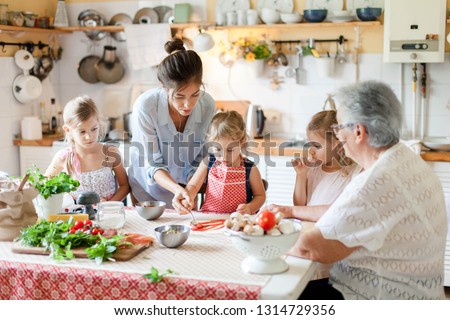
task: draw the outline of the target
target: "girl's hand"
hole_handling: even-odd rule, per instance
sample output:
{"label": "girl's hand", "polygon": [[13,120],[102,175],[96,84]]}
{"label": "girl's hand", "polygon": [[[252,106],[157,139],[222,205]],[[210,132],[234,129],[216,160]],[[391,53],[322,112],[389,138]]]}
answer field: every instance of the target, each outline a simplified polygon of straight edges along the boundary
{"label": "girl's hand", "polygon": [[239,204],[236,210],[236,212],[238,212],[242,214],[252,214],[252,213],[249,206],[247,205],[249,204]]}
{"label": "girl's hand", "polygon": [[273,204],[269,204],[265,209],[275,214],[279,212],[283,214],[285,218],[290,218],[294,217],[293,212],[293,206],[285,206]]}
{"label": "girl's hand", "polygon": [[291,160],[292,165],[297,175],[298,174],[306,174],[307,170],[307,166],[305,164],[305,158],[295,158]]}

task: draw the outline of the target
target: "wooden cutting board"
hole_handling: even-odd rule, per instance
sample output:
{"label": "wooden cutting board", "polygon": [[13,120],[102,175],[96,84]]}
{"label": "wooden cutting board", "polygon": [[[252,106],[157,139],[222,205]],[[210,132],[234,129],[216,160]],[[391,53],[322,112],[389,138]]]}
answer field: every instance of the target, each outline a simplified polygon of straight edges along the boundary
{"label": "wooden cutting board", "polygon": [[[120,248],[117,252],[113,254],[113,258],[118,261],[127,261],[131,259],[144,250],[150,246],[139,244],[133,246],[124,248]],[[13,243],[12,249],[13,253],[26,254],[50,255],[50,251],[46,251],[43,247],[31,247],[23,246],[17,243]],[[83,248],[76,248],[71,250],[76,258],[88,258],[86,253]]]}

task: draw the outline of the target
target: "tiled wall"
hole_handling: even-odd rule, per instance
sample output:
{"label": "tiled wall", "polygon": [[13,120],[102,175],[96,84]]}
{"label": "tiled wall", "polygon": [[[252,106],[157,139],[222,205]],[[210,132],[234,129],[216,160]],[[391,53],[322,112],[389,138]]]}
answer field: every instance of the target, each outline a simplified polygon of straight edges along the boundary
{"label": "tiled wall", "polygon": [[[205,67],[204,74],[206,89],[217,100],[249,100],[253,103],[261,105],[263,109],[276,109],[282,113],[281,125],[269,125],[266,129],[273,132],[285,132],[289,134],[304,133],[306,125],[312,115],[321,110],[327,93],[332,92],[341,85],[356,82],[356,68],[349,55],[346,64],[336,65],[334,77],[329,78],[320,77],[317,73],[315,58],[307,57],[301,59],[300,64],[306,74],[303,85],[298,85],[293,78],[284,78],[278,90],[271,89],[270,79],[274,72],[284,77],[286,68],[298,66],[294,56],[289,56],[289,67],[265,67],[264,76],[259,78],[251,77],[236,66],[229,68],[222,65],[216,56],[207,53],[202,55]],[[72,34],[60,36],[59,40],[64,49],[62,60],[57,63],[49,78],[44,84],[45,90],[42,99],[48,103],[51,97],[56,96],[58,103],[62,106],[70,99],[83,93],[92,96],[99,106],[105,116],[120,116],[129,109],[130,90],[133,84],[144,81],[155,82],[155,69],[151,68],[135,71],[131,69],[126,53],[126,45],[108,38],[98,43],[91,49],[90,44],[83,32],[76,32]],[[12,145],[14,135],[20,133],[20,121],[22,117],[33,113],[33,104],[25,105],[17,102],[12,95],[12,82],[21,71],[15,64],[13,58],[0,58],[0,171],[5,171],[13,175],[19,175],[19,148]],[[429,94],[427,101],[428,108],[426,122],[428,136],[450,136],[450,54],[446,54],[445,64],[428,64]],[[410,131],[412,114],[411,64],[383,64],[381,54],[364,54],[359,57],[359,80],[374,79],[381,80],[391,85],[404,105],[406,126]],[[113,85],[97,84],[89,84],[81,80],[77,72],[77,66],[81,59],[90,54],[101,55],[105,44],[111,44],[117,46],[117,54],[126,66],[126,75],[121,81]],[[110,17],[108,12],[121,12],[118,8],[105,7],[102,11]],[[79,8],[69,11],[71,21],[76,18]],[[130,15],[136,8],[128,8]],[[200,4],[206,0],[197,0]],[[419,65],[419,78],[421,69]]]}

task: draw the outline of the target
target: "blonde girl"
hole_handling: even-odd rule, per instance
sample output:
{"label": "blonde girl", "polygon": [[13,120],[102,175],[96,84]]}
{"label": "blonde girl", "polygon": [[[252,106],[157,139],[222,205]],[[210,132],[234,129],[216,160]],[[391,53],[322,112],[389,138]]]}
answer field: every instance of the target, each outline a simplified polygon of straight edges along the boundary
{"label": "blonde girl", "polygon": [[206,179],[207,179],[205,201],[201,208],[202,212],[223,213],[231,213],[236,211],[242,213],[255,214],[264,203],[266,198],[264,187],[260,173],[254,163],[244,157],[241,152],[243,145],[247,142],[247,138],[244,120],[240,114],[235,111],[217,113],[213,118],[208,130],[206,140],[208,149],[211,154],[202,161],[194,175],[185,188],[190,197],[175,202],[174,206],[178,212],[183,213],[194,207],[194,201],[188,199],[194,199]]}
{"label": "blonde girl", "polygon": [[293,206],[268,205],[268,209],[276,212],[280,211],[289,217],[296,217],[304,220],[313,221],[317,221],[328,208],[337,198],[352,178],[354,176],[361,172],[362,168],[354,163],[351,159],[345,156],[342,144],[336,137],[333,131],[332,127],[337,123],[335,110],[326,110],[317,113],[313,116],[308,125],[306,130],[308,142],[305,146],[308,156],[292,160],[292,164],[296,174],[296,180],[293,195]]}
{"label": "blonde girl", "polygon": [[99,112],[93,100],[87,96],[79,96],[68,102],[65,107],[63,115],[64,121],[63,129],[65,133],[66,142],[68,147],[56,153],[45,173],[46,176],[53,176],[62,171],[66,172],[74,178],[80,181],[80,186],[72,195],[76,201],[79,194],[84,191],[94,191],[98,193],[102,201],[120,201],[124,199],[130,190],[127,175],[122,162],[119,150],[115,147],[99,142],[103,136],[102,131],[103,126]]}

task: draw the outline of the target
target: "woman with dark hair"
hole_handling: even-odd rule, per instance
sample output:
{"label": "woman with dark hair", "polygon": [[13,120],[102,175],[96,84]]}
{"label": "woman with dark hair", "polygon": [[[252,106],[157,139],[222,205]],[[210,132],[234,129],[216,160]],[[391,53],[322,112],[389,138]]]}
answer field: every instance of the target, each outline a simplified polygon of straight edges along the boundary
{"label": "woman with dark hair", "polygon": [[173,198],[185,199],[189,197],[185,190],[179,183],[186,184],[195,171],[193,164],[196,159],[201,158],[200,153],[208,126],[215,113],[215,103],[210,95],[201,90],[203,85],[202,79],[203,71],[201,59],[195,51],[185,49],[181,39],[175,38],[165,44],[165,50],[169,55],[157,66],[157,77],[162,87],[147,91],[138,97],[133,107],[132,124],[131,165],[128,172],[132,194],[137,201],[158,200],[165,201],[170,208]]}

